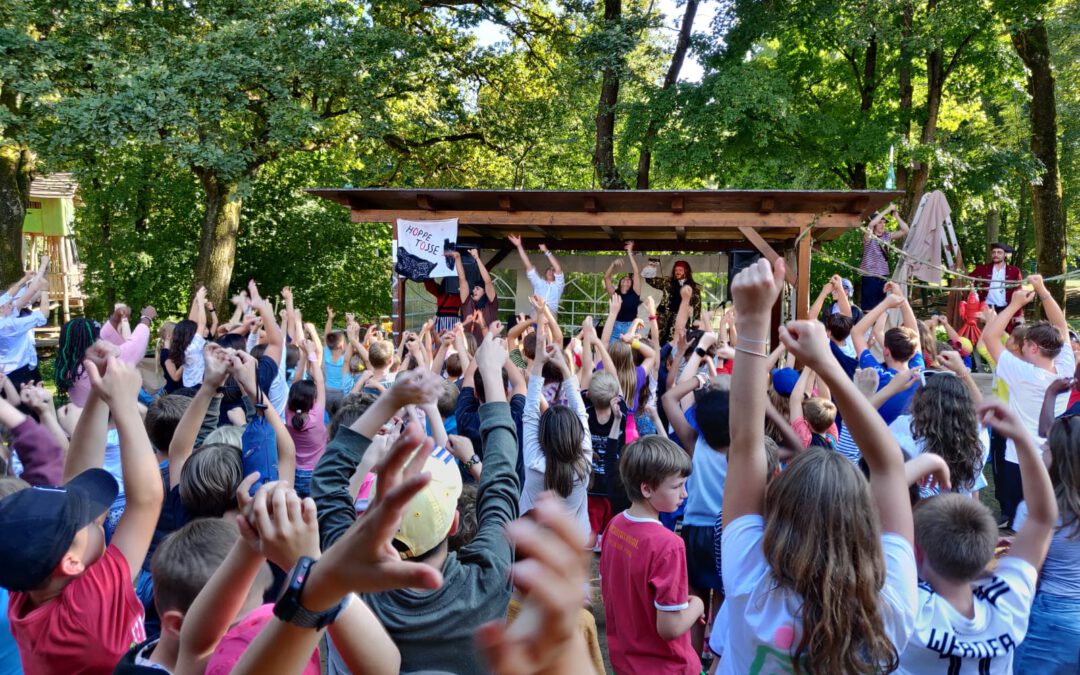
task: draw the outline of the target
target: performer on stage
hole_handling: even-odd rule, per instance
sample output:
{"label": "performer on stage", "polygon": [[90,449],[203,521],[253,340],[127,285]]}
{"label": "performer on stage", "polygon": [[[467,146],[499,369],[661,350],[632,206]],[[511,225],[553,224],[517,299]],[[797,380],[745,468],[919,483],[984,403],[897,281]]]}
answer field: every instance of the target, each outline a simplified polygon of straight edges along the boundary
{"label": "performer on stage", "polygon": [[979,289],[980,299],[1000,313],[1006,308],[1010,302],[1014,291],[1017,286],[1005,286],[1005,281],[1016,282],[1022,282],[1022,271],[1016,266],[1008,264],[1006,260],[1007,254],[1012,253],[1014,249],[1006,244],[996,242],[990,245],[991,263],[977,265],[971,275],[984,280],[984,282],[975,284]]}
{"label": "performer on stage", "polygon": [[[864,275],[861,281],[861,292],[860,305],[863,311],[868,312],[885,298],[884,287],[890,273],[884,245],[867,234],[863,236],[863,252],[860,268]],[[907,236],[909,228],[899,215],[895,205],[891,205],[883,211],[874,215],[868,226],[873,235],[884,242],[896,244]],[[885,232],[885,219],[890,216],[895,220],[899,229],[895,231]]]}

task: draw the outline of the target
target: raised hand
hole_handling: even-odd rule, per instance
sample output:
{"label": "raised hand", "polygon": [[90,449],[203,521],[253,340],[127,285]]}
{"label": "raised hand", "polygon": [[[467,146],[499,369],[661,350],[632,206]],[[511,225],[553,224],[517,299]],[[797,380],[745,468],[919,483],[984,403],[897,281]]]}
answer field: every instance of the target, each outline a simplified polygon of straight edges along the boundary
{"label": "raised hand", "polygon": [[547,671],[574,649],[584,653],[578,621],[587,579],[586,570],[588,555],[583,534],[553,494],[546,493],[538,499],[529,519],[518,519],[507,526],[507,536],[525,559],[514,564],[512,575],[515,585],[525,594],[522,608],[515,621],[508,625],[501,620],[486,624],[477,631],[477,641],[490,669],[501,675],[526,675]]}
{"label": "raised hand", "polygon": [[628,254],[632,254],[634,250],[634,240],[627,240],[624,245],[624,251],[628,253]]}
{"label": "raised hand", "polygon": [[883,302],[887,309],[892,309],[901,307],[906,301],[906,300],[903,296],[895,294],[888,294]]}
{"label": "raised hand", "polygon": [[520,236],[512,235],[508,235],[507,238],[511,244],[518,248],[522,248],[522,241]]}
{"label": "raised hand", "polygon": [[[316,557],[320,556],[319,534],[315,502],[311,498],[301,499],[287,482],[273,481],[265,483],[258,489],[253,497],[246,497],[251,484],[246,481],[237,491],[238,503],[242,505],[241,514],[235,517],[243,539],[256,551],[282,569],[290,569],[301,556]],[[254,478],[258,474],[252,474],[248,479]]]}
{"label": "raised hand", "polygon": [[622,304],[622,296],[616,293],[611,296],[610,303],[610,311],[612,314],[616,314],[620,311]]}
{"label": "raised hand", "polygon": [[1035,291],[1028,290],[1020,288],[1017,288],[1013,294],[1010,304],[1017,307],[1022,307],[1030,303],[1034,298],[1036,294]]}
{"label": "raised hand", "polygon": [[107,371],[109,357],[119,357],[119,350],[117,346],[109,342],[99,339],[89,348],[84,352],[84,359],[94,363],[100,373],[103,374]]}
{"label": "raised hand", "polygon": [[25,383],[21,384],[20,399],[22,404],[41,414],[54,410],[53,399],[51,393],[39,382],[35,383]]}
{"label": "raised hand", "polygon": [[620,269],[624,266],[624,262],[622,258],[618,258],[611,262],[611,269]]}
{"label": "raised hand", "polygon": [[291,302],[293,299],[293,293],[291,287],[286,286],[281,289],[281,297],[284,302]]}
{"label": "raised hand", "polygon": [[229,355],[229,372],[249,398],[255,399],[258,395],[257,372],[257,360],[247,352],[241,351],[232,351]]}
{"label": "raised hand", "polygon": [[111,408],[118,406],[131,406],[137,399],[139,390],[142,385],[142,379],[137,369],[119,360],[117,356],[109,355],[105,371],[103,374],[94,363],[88,359],[84,363],[85,371],[89,377],[92,390]]}
{"label": "raised hand", "polygon": [[833,367],[839,367],[830,350],[828,341],[823,324],[818,321],[791,321],[779,328],[779,336],[789,353],[793,354],[805,364],[819,373],[826,368]]}
{"label": "raised hand", "polygon": [[468,252],[473,258],[479,261],[479,255],[478,250],[474,248],[469,248]]}
{"label": "raised hand", "polygon": [[256,282],[252,278],[248,283],[248,291],[250,298],[250,305],[261,313],[269,307],[269,303],[260,295]]}
{"label": "raised hand", "polygon": [[229,374],[230,364],[230,355],[227,350],[215,343],[208,343],[204,349],[204,369],[203,384],[216,389],[224,384]]}
{"label": "raised hand", "polygon": [[389,392],[397,409],[409,405],[422,405],[436,402],[443,391],[442,380],[438,375],[427,369],[414,369],[397,378]]}
{"label": "raised hand", "polygon": [[1036,292],[1039,292],[1045,290],[1045,283],[1042,275],[1036,274],[1032,274],[1027,277],[1027,282],[1032,285]]}
{"label": "raised hand", "polygon": [[993,428],[997,432],[1006,438],[1015,440],[1024,438],[1028,432],[1018,416],[1004,403],[998,399],[988,396],[977,408],[977,414],[982,425]]}
{"label": "raised hand", "polygon": [[152,306],[148,305],[143,308],[140,312],[140,318],[145,317],[151,320],[155,319],[157,317],[157,313],[156,309]]}
{"label": "raised hand", "polygon": [[860,368],[855,371],[853,380],[856,387],[867,399],[877,391],[879,382],[879,375],[875,368]]}
{"label": "raised hand", "polygon": [[732,282],[731,291],[734,306],[742,319],[766,317],[771,317],[772,308],[783,287],[786,267],[783,258],[779,258],[770,266],[768,259],[763,258],[739,272]]}
{"label": "raised hand", "polygon": [[334,310],[332,306],[328,305],[326,308],[327,316],[328,316],[328,320],[332,321],[335,316],[335,314]]}
{"label": "raised hand", "polygon": [[490,372],[502,369],[509,356],[503,340],[497,338],[493,334],[489,333],[476,351],[474,357],[481,372]]}
{"label": "raised hand", "polygon": [[339,597],[347,592],[369,593],[400,588],[438,588],[442,582],[442,573],[428,565],[403,561],[392,543],[409,501],[430,481],[430,474],[420,472],[433,448],[433,440],[425,437],[419,425],[412,421],[405,429],[375,470],[378,476],[373,504],[325,554],[317,567],[320,574],[330,574],[328,581],[335,589],[334,596]]}
{"label": "raised hand", "polygon": [[1047,393],[1056,396],[1066,392],[1073,388],[1076,381],[1074,378],[1070,377],[1056,379],[1049,384],[1047,388]]}
{"label": "raised hand", "polygon": [[949,350],[938,353],[938,361],[946,368],[959,376],[963,376],[967,374],[967,368],[964,363],[963,358],[958,352]]}

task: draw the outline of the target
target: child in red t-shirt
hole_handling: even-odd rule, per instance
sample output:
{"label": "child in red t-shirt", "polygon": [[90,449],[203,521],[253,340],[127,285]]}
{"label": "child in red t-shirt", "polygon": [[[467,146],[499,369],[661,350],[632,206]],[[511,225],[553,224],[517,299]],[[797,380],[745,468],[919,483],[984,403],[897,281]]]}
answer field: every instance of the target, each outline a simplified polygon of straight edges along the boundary
{"label": "child in red t-shirt", "polygon": [[608,649],[614,671],[622,673],[700,674],[701,663],[691,644],[690,629],[704,614],[701,598],[689,595],[685,545],[680,537],[664,527],[658,519],[659,513],[675,511],[686,495],[685,482],[692,469],[690,457],[666,437],[652,435],[642,437],[624,450],[618,467],[632,506],[612,519],[605,531],[600,562],[601,586],[605,609]]}
{"label": "child in red t-shirt", "polygon": [[[0,500],[0,585],[11,591],[8,616],[25,672],[39,674],[110,674],[130,646],[145,639],[143,606],[135,594],[132,580],[139,572],[153,535],[163,499],[163,488],[157,462],[135,403],[142,381],[139,371],[110,355],[101,365],[85,361],[92,392],[76,426],[64,466],[64,486],[27,488]],[[122,469],[126,487],[126,508],[107,547],[102,522],[118,493],[117,481],[102,468],[108,419],[110,411],[120,437]]]}

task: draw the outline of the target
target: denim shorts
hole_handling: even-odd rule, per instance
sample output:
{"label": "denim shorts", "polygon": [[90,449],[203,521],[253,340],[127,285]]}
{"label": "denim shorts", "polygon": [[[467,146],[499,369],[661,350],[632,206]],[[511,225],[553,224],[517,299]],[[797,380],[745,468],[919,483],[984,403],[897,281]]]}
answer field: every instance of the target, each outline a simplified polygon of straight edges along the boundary
{"label": "denim shorts", "polygon": [[310,496],[311,481],[313,473],[313,469],[306,469],[296,468],[295,473],[294,488],[297,494],[302,498]]}
{"label": "denim shorts", "polygon": [[1068,597],[1039,592],[1034,599],[1029,620],[1027,635],[1019,647],[1014,658],[1014,672],[1019,674],[1032,673],[1043,675],[1075,674],[1080,672],[1080,598]]}

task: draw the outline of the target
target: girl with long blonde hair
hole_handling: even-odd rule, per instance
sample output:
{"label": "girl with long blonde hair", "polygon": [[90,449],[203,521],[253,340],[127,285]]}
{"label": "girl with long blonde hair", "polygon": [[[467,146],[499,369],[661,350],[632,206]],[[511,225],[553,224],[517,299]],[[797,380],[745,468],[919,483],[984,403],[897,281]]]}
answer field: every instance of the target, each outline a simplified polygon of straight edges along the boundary
{"label": "girl with long blonde hair", "polygon": [[877,673],[895,670],[914,624],[917,574],[913,548],[913,525],[902,453],[880,416],[854,386],[831,353],[823,326],[817,321],[790,322],[779,331],[786,348],[828,385],[871,471],[869,484],[849,460],[832,450],[814,447],[796,457],[768,486],[764,440],[770,312],[784,284],[784,261],[771,265],[765,259],[739,273],[731,290],[738,316],[738,336],[730,393],[731,422],[728,475],[739,478],[727,481],[723,497],[722,574],[730,621],[718,673],[746,673],[756,664],[767,663],[772,671],[790,669],[797,673]]}

